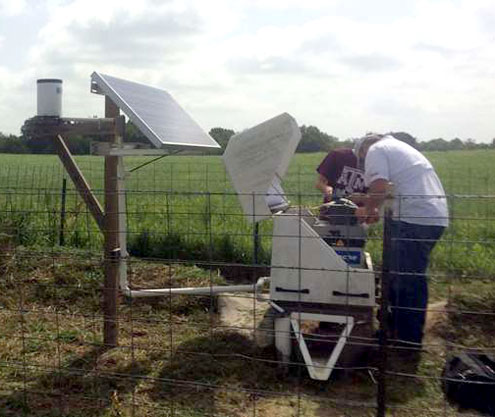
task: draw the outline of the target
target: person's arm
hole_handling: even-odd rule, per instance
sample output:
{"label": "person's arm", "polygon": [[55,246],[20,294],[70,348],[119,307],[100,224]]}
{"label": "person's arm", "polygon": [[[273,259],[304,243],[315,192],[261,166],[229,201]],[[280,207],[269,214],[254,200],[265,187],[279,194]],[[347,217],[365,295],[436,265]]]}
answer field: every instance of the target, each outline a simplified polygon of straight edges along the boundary
{"label": "person's arm", "polygon": [[390,175],[388,162],[388,158],[384,150],[377,146],[371,146],[365,154],[364,175],[365,185],[368,187],[367,194],[363,207],[359,207],[356,211],[356,215],[361,223],[375,223],[379,221],[379,209],[384,202],[387,195],[388,188],[388,184],[390,180]]}
{"label": "person's arm", "polygon": [[328,186],[328,181],[326,177],[320,174],[317,178],[315,185],[315,189],[316,188],[321,191],[324,195],[326,197],[330,198],[332,194],[333,189],[329,184]]}
{"label": "person's arm", "polygon": [[370,184],[366,198],[364,201],[364,206],[356,209],[356,215],[361,223],[369,223],[367,224],[375,223],[379,221],[379,209],[382,205],[385,200],[387,194],[388,188],[388,180],[380,178],[375,180]]}
{"label": "person's arm", "polygon": [[337,164],[336,157],[336,153],[331,150],[323,160],[316,170],[318,174],[317,181],[316,179],[315,187],[322,192],[325,201],[330,201],[332,196],[333,188],[330,184],[334,184],[336,175]]}

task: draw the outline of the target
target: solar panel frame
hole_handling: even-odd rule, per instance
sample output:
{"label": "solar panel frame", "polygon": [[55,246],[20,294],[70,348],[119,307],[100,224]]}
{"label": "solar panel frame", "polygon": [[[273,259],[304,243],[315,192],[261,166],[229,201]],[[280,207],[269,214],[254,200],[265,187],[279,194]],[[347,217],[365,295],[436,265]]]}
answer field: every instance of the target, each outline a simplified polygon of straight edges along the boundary
{"label": "solar panel frame", "polygon": [[[95,72],[91,76],[92,83],[91,91],[100,94],[106,95],[120,108],[156,148],[170,147],[203,148],[215,149],[221,146],[208,134],[204,131],[167,91],[142,84]],[[186,137],[191,139],[185,140],[179,140]],[[125,90],[127,87],[127,95]]]}

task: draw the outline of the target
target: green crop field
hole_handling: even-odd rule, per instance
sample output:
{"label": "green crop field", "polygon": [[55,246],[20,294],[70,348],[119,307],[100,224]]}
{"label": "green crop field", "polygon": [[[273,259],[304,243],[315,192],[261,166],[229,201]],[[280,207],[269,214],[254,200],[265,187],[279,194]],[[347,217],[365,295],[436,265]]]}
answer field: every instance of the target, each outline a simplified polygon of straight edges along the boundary
{"label": "green crop field", "polygon": [[[220,157],[216,156],[169,156],[128,174],[126,182],[128,236],[130,253],[137,256],[200,261],[251,263],[253,259],[253,227],[243,216]],[[452,220],[451,226],[436,249],[432,264],[433,268],[455,276],[494,276],[495,200],[495,166],[495,151],[476,151],[435,152],[427,155],[434,165],[448,194]],[[59,242],[62,180],[65,172],[55,155],[0,155],[0,220],[4,229],[12,231],[19,245],[56,246]],[[321,199],[314,189],[315,169],[324,154],[299,154],[294,157],[283,185],[293,204],[316,207]],[[64,238],[67,246],[90,248],[101,248],[102,236],[69,181],[67,196],[67,210]],[[102,157],[82,156],[75,158],[96,194],[102,202],[103,162]],[[265,221],[261,226],[261,248],[258,258],[263,263],[269,263],[271,232],[271,221]],[[376,263],[380,260],[380,229],[376,227],[371,231],[368,247]],[[124,161],[129,171],[152,158],[127,157]]]}

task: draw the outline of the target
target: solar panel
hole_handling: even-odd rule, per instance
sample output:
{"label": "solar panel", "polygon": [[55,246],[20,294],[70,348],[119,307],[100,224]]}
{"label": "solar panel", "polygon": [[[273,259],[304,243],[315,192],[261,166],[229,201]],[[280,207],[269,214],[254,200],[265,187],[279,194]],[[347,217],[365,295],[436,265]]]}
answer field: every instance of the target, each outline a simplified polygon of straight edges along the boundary
{"label": "solar panel", "polygon": [[92,92],[106,95],[123,111],[136,126],[150,141],[155,147],[160,148],[166,146],[178,146],[202,148],[220,148],[219,144],[205,132],[175,100],[167,91],[141,84],[94,72],[91,76],[92,84],[91,88]]}

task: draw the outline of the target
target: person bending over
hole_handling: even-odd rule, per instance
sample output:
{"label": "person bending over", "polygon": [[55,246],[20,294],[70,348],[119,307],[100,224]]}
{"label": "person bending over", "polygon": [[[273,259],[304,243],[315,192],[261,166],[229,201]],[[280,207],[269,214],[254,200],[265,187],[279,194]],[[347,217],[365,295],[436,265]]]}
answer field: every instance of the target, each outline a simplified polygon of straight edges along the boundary
{"label": "person bending over", "polygon": [[324,200],[325,204],[335,198],[348,197],[356,193],[362,193],[365,191],[363,171],[358,168],[358,159],[352,148],[338,148],[329,152],[317,169],[318,175],[315,186],[318,189],[323,193]]}
{"label": "person bending over", "polygon": [[389,300],[391,308],[391,322],[393,335],[402,342],[418,344],[422,343],[428,296],[427,278],[426,274],[431,252],[435,245],[442,235],[449,222],[448,208],[444,189],[434,169],[425,156],[411,146],[388,135],[371,135],[363,138],[357,151],[359,163],[364,166],[364,179],[369,191],[364,201],[364,206],[358,208],[356,214],[361,222],[372,223],[379,221],[379,210],[384,201],[389,181],[394,185],[393,217],[391,223],[391,266]]}

